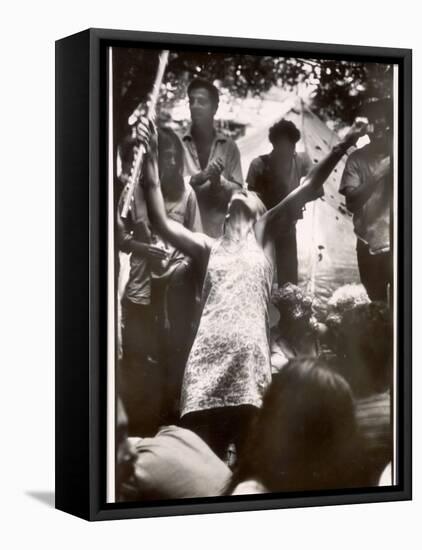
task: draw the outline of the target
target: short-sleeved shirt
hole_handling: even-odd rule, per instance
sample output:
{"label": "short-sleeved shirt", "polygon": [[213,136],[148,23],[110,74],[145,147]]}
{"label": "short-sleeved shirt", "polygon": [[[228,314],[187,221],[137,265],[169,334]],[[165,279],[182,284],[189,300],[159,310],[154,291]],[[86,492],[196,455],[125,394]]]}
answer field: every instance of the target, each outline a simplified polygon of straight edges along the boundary
{"label": "short-sleeved shirt", "polygon": [[[249,190],[254,191],[260,196],[267,209],[271,209],[284,199],[289,193],[299,186],[302,178],[307,175],[312,167],[312,161],[306,153],[296,153],[293,157],[290,164],[286,168],[283,174],[276,174],[272,161],[273,159],[272,154],[262,155],[256,158],[251,162],[246,180],[247,180]],[[302,218],[302,208],[291,215],[291,224],[297,219]],[[323,192],[319,196],[323,196]]]}
{"label": "short-sleeved shirt", "polygon": [[224,462],[220,460],[202,439],[192,431],[175,426],[166,426],[161,428],[157,435],[153,438],[131,439],[131,443],[136,449],[138,457],[135,463],[135,476],[141,499],[165,499],[216,496],[221,494],[231,478],[231,472]]}
{"label": "short-sleeved shirt", "polygon": [[[213,238],[219,238],[222,234],[227,205],[233,190],[242,188],[243,180],[239,150],[234,140],[220,132],[216,132],[211,146],[208,164],[219,158],[225,163],[222,175],[229,183],[213,189],[206,183],[195,188],[200,209],[204,232]],[[193,176],[202,171],[196,146],[190,130],[181,137],[185,152],[184,174],[188,181]]]}
{"label": "short-sleeved shirt", "polygon": [[[134,200],[128,216],[124,222],[124,229],[119,238],[121,251],[127,252],[130,250],[129,241],[134,240],[146,243],[151,242],[151,229],[145,206],[145,200],[142,189],[139,185],[136,189]],[[150,303],[151,287],[151,267],[148,259],[142,256],[131,253],[130,262],[130,272],[125,291],[125,298],[136,304],[146,305]],[[167,214],[169,218],[180,223],[194,232],[202,232],[202,224],[196,196],[192,188],[188,183],[184,182],[184,189],[178,199],[171,201],[164,199]],[[123,191],[119,205],[119,212],[123,202],[126,191]],[[168,250],[172,251],[170,245],[166,244]]]}
{"label": "short-sleeved shirt", "polygon": [[[377,183],[375,189],[364,205],[355,212],[353,216],[354,229],[356,236],[368,245],[371,253],[375,254],[389,251],[390,247],[390,194],[389,175]],[[374,179],[375,170],[384,157],[374,155],[369,145],[360,149],[355,151],[349,156],[343,173],[339,191],[343,195],[347,196],[348,191],[352,191]]]}

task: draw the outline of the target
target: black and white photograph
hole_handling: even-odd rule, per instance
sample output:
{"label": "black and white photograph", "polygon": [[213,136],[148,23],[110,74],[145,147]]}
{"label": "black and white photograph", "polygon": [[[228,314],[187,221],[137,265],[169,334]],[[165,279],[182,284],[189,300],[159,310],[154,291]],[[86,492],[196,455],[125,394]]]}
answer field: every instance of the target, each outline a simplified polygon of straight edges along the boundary
{"label": "black and white photograph", "polygon": [[422,460],[422,401],[417,399],[422,373],[419,367],[422,294],[419,237],[422,231],[422,173],[417,152],[421,150],[422,36],[416,3],[408,0],[393,4],[358,0],[344,6],[328,0],[283,3],[267,0],[249,4],[166,0],[155,2],[74,0],[70,3],[24,0],[3,5],[1,114],[2,126],[2,309],[3,313],[2,378],[2,548],[118,549],[255,550],[270,546],[317,550],[412,549],[420,536],[422,476],[417,473]]}
{"label": "black and white photograph", "polygon": [[168,49],[112,46],[107,49],[108,232],[107,473],[107,503],[141,502],[250,495],[320,494],[397,485],[397,368],[396,364],[397,306],[397,191],[398,65],[325,56],[300,57],[208,48]]}

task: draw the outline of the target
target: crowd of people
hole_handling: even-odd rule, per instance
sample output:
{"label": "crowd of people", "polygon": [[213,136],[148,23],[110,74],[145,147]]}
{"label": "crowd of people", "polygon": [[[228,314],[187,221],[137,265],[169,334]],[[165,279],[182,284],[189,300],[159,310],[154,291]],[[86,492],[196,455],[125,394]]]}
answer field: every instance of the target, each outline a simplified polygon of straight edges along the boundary
{"label": "crowd of people", "polygon": [[[295,150],[301,133],[292,122],[281,119],[268,130],[272,151],[253,160],[243,181],[239,150],[234,140],[215,130],[214,119],[219,105],[219,90],[210,82],[197,78],[187,88],[192,122],[188,132],[180,136],[145,119],[138,120],[135,137],[125,143],[122,158],[142,144],[146,151],[141,175],[127,217],[120,214],[128,189],[123,190],[117,209],[117,241],[121,252],[130,254],[130,273],[122,299],[122,356],[118,372],[118,389],[116,492],[117,500],[142,500],[350,488],[376,486],[386,468],[391,468],[393,457],[392,419],[392,345],[390,223],[392,170],[390,101],[376,101],[365,106],[365,121],[356,122],[342,140],[316,165]],[[352,212],[357,242],[357,258],[362,285],[350,284],[337,289],[325,305],[325,315],[317,315],[313,298],[298,285],[296,221],[301,218],[305,204],[322,196],[324,183],[344,154],[349,154],[339,191],[345,195],[347,208]],[[370,133],[370,144],[349,153],[360,137]],[[278,313],[278,323],[270,328],[269,309],[271,302]]]}

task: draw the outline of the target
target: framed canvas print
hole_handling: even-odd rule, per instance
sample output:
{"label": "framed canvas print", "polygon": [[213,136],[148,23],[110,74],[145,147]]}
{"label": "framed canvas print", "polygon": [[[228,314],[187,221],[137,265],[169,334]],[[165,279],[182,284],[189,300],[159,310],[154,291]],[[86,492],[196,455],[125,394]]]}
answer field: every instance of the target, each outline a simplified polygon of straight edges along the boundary
{"label": "framed canvas print", "polygon": [[411,499],[411,50],[91,29],[56,42],[56,508],[92,520],[401,500]]}

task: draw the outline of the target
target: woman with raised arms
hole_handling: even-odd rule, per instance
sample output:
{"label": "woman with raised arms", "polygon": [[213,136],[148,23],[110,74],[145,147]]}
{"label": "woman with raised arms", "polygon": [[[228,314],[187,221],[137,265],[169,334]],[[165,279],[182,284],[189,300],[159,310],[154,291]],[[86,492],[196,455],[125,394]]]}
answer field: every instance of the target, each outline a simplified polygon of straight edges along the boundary
{"label": "woman with raised arms", "polygon": [[268,212],[257,195],[245,189],[234,192],[228,205],[222,238],[213,239],[203,233],[195,233],[169,219],[166,214],[159,178],[156,128],[140,122],[137,133],[148,149],[145,161],[144,181],[149,215],[156,230],[175,247],[192,257],[205,272],[203,288],[203,309],[198,329],[185,369],[181,399],[181,425],[197,433],[220,457],[225,458],[229,444],[234,443],[238,453],[242,447],[250,425],[262,404],[263,396],[271,381],[268,311],[274,267],[273,241],[285,218],[316,198],[321,187],[340,159],[365,131],[365,127],[354,125],[344,139],[310,172],[301,185]]}

